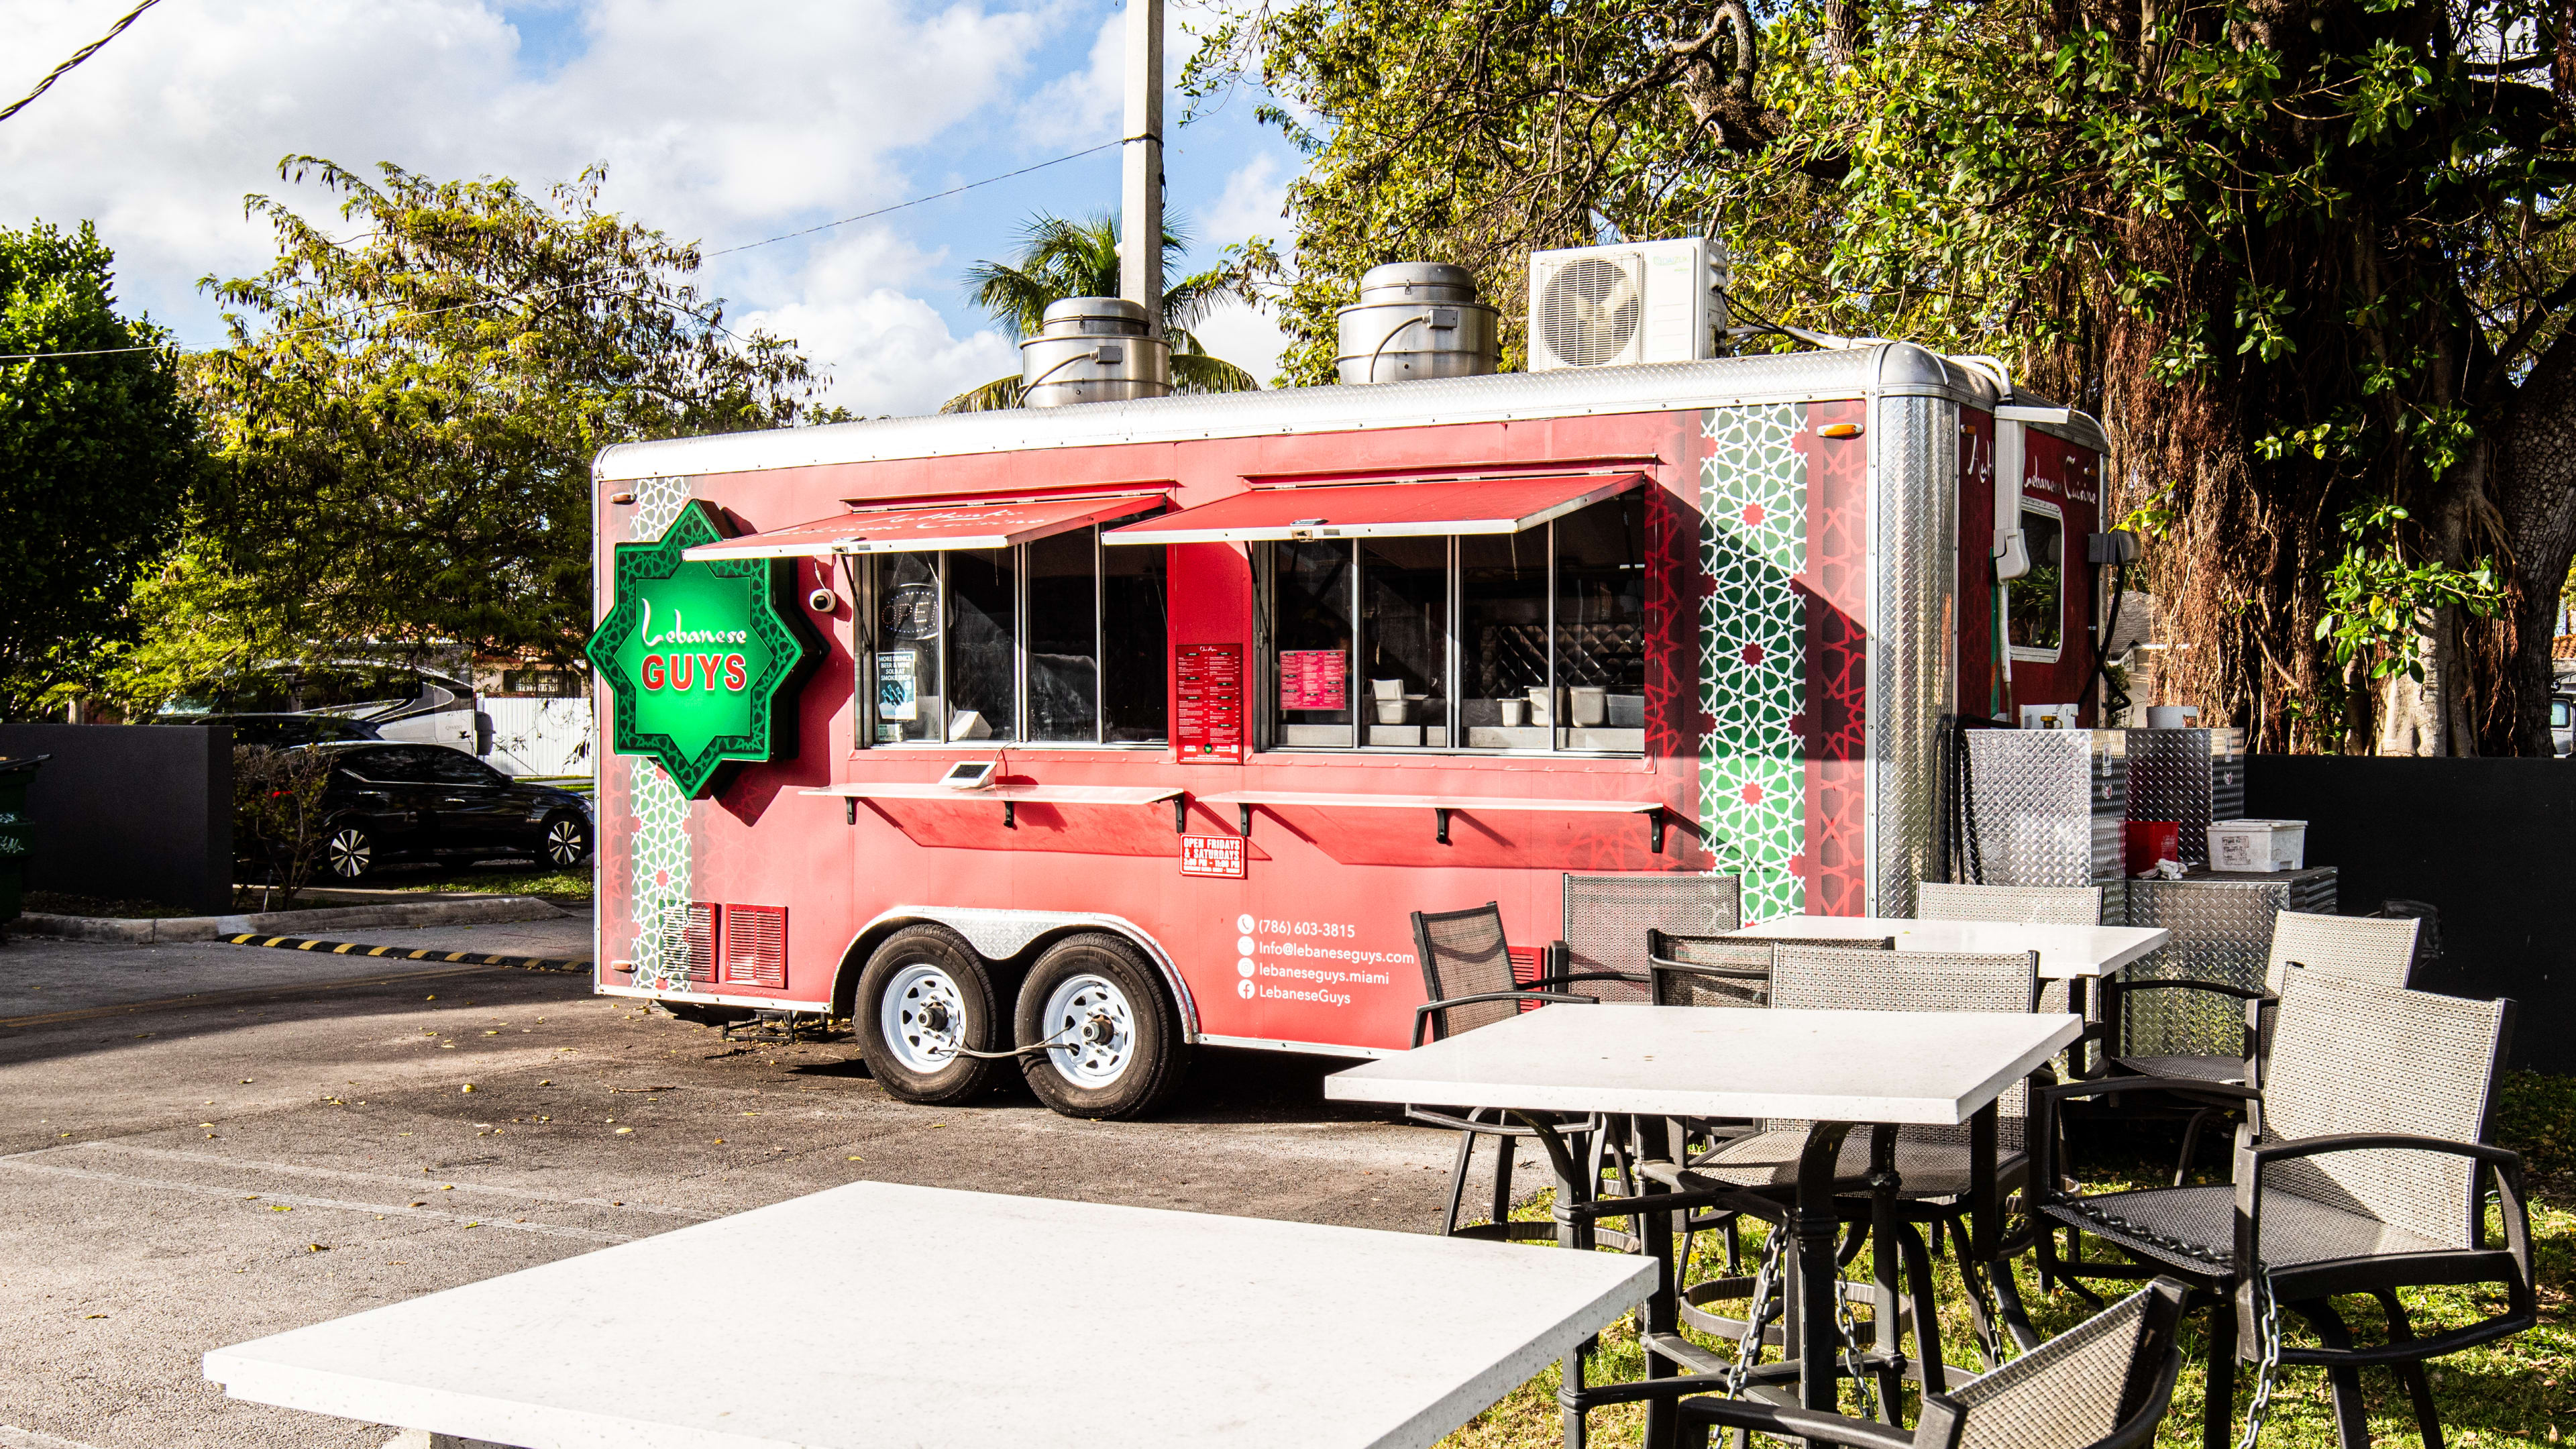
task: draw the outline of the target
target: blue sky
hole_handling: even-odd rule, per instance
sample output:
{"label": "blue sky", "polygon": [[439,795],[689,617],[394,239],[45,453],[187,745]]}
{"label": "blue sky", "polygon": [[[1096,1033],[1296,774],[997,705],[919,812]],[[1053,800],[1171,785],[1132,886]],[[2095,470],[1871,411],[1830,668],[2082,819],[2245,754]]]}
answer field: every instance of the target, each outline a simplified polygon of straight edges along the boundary
{"label": "blue sky", "polygon": [[[294,196],[274,176],[280,155],[307,151],[357,166],[387,159],[433,175],[505,174],[534,185],[607,161],[609,206],[715,249],[795,230],[1080,150],[1119,135],[1120,8],[1100,0],[790,0],[718,8],[689,0],[578,0],[509,6],[482,0],[189,0],[157,9],[0,132],[0,224],[94,219],[119,256],[121,293],[198,345],[216,338],[216,312],[193,287],[199,275],[255,271],[268,256],[267,236],[240,216],[244,192]],[[1014,365],[1011,347],[966,300],[958,276],[974,259],[1005,255],[1030,212],[1079,213],[1115,207],[1119,164],[1114,151],[830,232],[715,260],[704,282],[730,300],[731,317],[795,337],[838,378],[835,400],[865,413],[913,412]],[[1277,196],[1299,160],[1238,98],[1228,109],[1168,135],[1169,205],[1194,225],[1198,264],[1249,234],[1281,235]],[[123,12],[116,0],[0,0],[0,32],[27,40],[0,53],[0,90],[14,95]],[[1208,327],[1212,348],[1267,375],[1278,338],[1265,316],[1243,310]],[[1189,39],[1173,34],[1169,66],[1176,75]],[[1208,12],[1174,8],[1174,29]]]}

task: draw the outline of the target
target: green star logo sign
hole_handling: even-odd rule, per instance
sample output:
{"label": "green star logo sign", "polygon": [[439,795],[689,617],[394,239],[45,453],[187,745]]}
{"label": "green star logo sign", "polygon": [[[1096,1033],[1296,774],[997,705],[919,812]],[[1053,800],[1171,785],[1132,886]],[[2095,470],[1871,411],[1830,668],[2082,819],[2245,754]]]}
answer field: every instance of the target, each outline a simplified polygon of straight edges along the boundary
{"label": "green star logo sign", "polygon": [[613,750],[653,757],[688,797],[703,797],[729,763],[790,758],[795,754],[795,713],[789,688],[804,665],[818,654],[792,604],[780,605],[793,566],[783,559],[686,562],[683,550],[729,536],[717,511],[704,500],[691,500],[658,541],[615,546],[613,604],[585,649],[614,694]]}

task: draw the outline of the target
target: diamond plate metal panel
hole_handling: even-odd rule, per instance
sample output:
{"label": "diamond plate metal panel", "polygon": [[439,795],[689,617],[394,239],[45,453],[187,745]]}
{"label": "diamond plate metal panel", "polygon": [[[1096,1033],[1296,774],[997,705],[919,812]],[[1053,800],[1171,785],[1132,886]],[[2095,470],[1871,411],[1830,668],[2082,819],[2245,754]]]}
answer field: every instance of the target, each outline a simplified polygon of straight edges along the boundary
{"label": "diamond plate metal panel", "polygon": [[2128,819],[2136,821],[2169,821],[2179,826],[2179,856],[2187,867],[2205,867],[2208,862],[2208,828],[2213,821],[2241,818],[2244,807],[2244,766],[2241,730],[2183,729],[2132,729],[2126,732],[2129,767]]}
{"label": "diamond plate metal panel", "polygon": [[1948,623],[1954,611],[1958,407],[1944,398],[1881,398],[1875,415],[1870,546],[1873,568],[1870,615],[1868,730],[1873,914],[1911,916],[1916,881],[1937,875],[1941,858],[1940,724],[1951,689],[1952,652]]}
{"label": "diamond plate metal panel", "polygon": [[[2190,978],[2259,989],[2264,982],[2275,916],[2283,909],[2333,912],[2338,872],[2325,867],[2263,875],[2196,872],[2179,881],[2134,880],[2127,883],[2127,923],[2172,931],[2172,942],[2129,970],[2135,979]],[[2206,992],[2137,992],[2124,998],[2123,1021],[2127,1054],[2235,1054],[2242,1049],[2243,1016],[2239,1002]]]}
{"label": "diamond plate metal panel", "polygon": [[2129,772],[2121,731],[1979,730],[1967,732],[1974,864],[1983,884],[2065,886],[2105,885],[2105,918],[2111,920],[2121,876]]}

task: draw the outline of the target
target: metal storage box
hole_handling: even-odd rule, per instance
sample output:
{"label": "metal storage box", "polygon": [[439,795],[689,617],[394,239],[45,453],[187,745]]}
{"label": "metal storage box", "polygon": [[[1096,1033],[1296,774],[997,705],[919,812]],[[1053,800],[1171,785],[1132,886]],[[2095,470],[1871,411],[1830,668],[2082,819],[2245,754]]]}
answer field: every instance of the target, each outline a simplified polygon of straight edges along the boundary
{"label": "metal storage box", "polygon": [[2126,731],[2127,820],[2171,822],[2178,826],[2180,857],[2186,866],[2199,867],[2209,865],[2209,825],[2243,815],[2245,766],[2242,730],[2190,728],[2186,729],[2133,729]]}
{"label": "metal storage box", "polygon": [[2128,775],[2124,731],[1998,729],[1968,731],[1969,776],[1968,861],[1972,879],[1985,885],[2104,887],[2104,920],[2120,920]]}
{"label": "metal storage box", "polygon": [[[2138,979],[2187,978],[2258,988],[2264,983],[2274,919],[2281,910],[2333,914],[2338,904],[2338,871],[2331,866],[2266,874],[2193,872],[2178,881],[2134,880],[2127,883],[2127,924],[2170,930],[2173,941],[2128,972]],[[2240,1002],[2208,993],[2162,991],[2130,994],[2124,998],[2123,1027],[2126,1054],[2233,1054],[2241,1050],[2243,1018]]]}

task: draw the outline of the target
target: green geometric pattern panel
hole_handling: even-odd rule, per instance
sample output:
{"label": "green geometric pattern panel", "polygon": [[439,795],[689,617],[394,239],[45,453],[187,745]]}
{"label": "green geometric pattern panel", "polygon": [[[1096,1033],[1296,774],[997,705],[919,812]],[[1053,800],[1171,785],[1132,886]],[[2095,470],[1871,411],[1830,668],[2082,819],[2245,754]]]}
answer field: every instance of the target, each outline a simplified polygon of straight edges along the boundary
{"label": "green geometric pattern panel", "polygon": [[1741,873],[1746,921],[1796,914],[1804,910],[1804,702],[1806,698],[1804,608],[1795,580],[1807,559],[1805,458],[1793,443],[1803,420],[1799,404],[1713,409],[1702,419],[1709,450],[1701,469],[1701,564],[1712,586],[1702,608],[1701,706],[1714,725],[1701,742],[1701,817],[1719,851]]}

